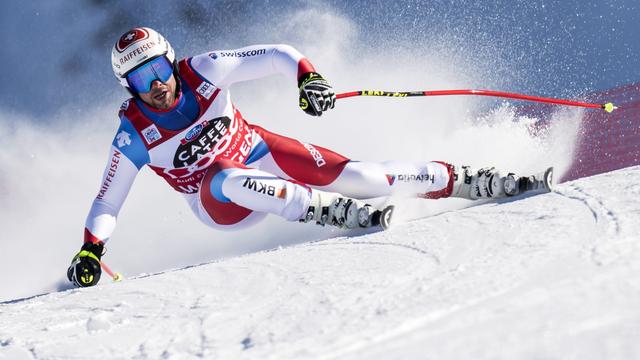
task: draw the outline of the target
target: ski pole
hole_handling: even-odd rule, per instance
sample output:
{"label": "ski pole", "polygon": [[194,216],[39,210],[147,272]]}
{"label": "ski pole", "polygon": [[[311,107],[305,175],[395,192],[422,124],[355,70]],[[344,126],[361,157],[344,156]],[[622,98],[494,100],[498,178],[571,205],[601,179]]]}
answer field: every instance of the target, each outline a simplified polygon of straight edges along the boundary
{"label": "ski pole", "polygon": [[100,261],[100,264],[103,270],[110,276],[111,276],[114,282],[117,282],[122,280],[122,275],[116,272],[114,272],[102,261]]}
{"label": "ski pole", "polygon": [[394,92],[387,91],[363,90],[341,93],[336,95],[337,99],[360,96],[405,97],[428,96],[463,95],[472,95],[498,97],[508,98],[529,101],[581,107],[602,109],[609,113],[618,108],[611,103],[601,104],[581,102],[569,100],[533,96],[521,94],[489,90],[466,90],[448,90],[416,91]]}

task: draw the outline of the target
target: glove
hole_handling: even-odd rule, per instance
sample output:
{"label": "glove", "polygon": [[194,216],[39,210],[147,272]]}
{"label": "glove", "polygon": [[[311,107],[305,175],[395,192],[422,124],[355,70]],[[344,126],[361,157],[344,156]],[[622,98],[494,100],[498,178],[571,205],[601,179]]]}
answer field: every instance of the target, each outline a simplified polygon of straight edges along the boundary
{"label": "glove", "polygon": [[104,245],[102,242],[95,243],[87,242],[82,247],[80,252],[74,256],[67,272],[68,279],[75,285],[79,287],[89,287],[97,284],[100,279],[101,273],[100,259],[103,253]]}
{"label": "glove", "polygon": [[323,112],[331,108],[334,108],[336,97],[332,87],[328,83],[320,74],[314,72],[310,72],[302,75],[299,79],[299,107],[306,113],[313,116],[321,116]]}

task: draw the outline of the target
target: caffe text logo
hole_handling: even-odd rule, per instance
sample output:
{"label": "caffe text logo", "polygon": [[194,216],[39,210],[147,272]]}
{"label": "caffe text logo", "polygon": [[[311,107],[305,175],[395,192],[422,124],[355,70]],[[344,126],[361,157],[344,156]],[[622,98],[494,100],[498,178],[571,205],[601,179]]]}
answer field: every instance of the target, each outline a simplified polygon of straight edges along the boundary
{"label": "caffe text logo", "polygon": [[[195,163],[200,159],[215,151],[220,150],[218,148],[223,141],[225,137],[229,132],[229,128],[231,123],[231,119],[227,117],[222,117],[210,121],[201,129],[195,130],[197,126],[188,133],[187,136],[191,133],[191,141],[186,141],[179,146],[175,154],[173,163],[175,168],[186,167]],[[228,144],[228,141],[224,144]]]}

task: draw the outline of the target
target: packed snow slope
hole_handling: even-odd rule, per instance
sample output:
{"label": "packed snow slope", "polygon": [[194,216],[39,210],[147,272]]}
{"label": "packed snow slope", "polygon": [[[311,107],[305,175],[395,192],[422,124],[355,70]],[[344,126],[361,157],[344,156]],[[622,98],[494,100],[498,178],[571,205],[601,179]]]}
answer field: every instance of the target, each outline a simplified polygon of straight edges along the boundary
{"label": "packed snow slope", "polygon": [[640,260],[640,201],[640,167],[636,166],[558,185],[552,193],[481,205],[397,225],[388,231],[341,237],[236,257],[179,270],[133,278],[115,284],[104,280],[97,287],[64,291],[0,304],[0,356],[9,359],[187,359],[191,358],[246,359],[632,359],[640,359]]}

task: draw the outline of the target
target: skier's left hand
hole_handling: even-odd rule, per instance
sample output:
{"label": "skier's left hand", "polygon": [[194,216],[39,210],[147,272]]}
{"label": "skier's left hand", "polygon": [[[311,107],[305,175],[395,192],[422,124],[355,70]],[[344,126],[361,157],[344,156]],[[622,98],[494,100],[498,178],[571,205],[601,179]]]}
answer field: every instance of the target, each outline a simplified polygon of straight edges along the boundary
{"label": "skier's left hand", "polygon": [[306,113],[313,116],[321,116],[324,111],[334,108],[336,98],[334,90],[324,78],[319,74],[314,72],[310,72],[302,75],[299,79],[299,107]]}
{"label": "skier's left hand", "polygon": [[78,252],[72,260],[67,272],[68,279],[75,285],[79,287],[89,287],[97,284],[101,275],[100,258],[103,252],[104,246],[102,242],[96,243],[87,242],[82,247],[80,252]]}

